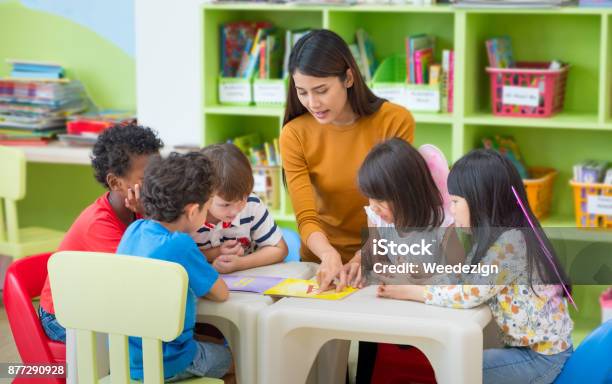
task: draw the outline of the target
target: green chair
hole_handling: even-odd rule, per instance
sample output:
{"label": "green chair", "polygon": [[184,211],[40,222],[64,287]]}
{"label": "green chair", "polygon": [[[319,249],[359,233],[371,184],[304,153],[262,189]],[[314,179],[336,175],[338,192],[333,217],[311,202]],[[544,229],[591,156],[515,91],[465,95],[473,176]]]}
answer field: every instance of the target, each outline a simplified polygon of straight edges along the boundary
{"label": "green chair", "polygon": [[29,255],[55,251],[63,238],[64,232],[38,227],[18,228],[17,202],[25,197],[26,189],[26,161],[23,152],[14,148],[0,146],[0,255],[11,256],[14,260]]}
{"label": "green chair", "polygon": [[[169,342],[178,337],[183,331],[188,280],[187,274],[183,267],[175,263],[138,257],[119,256],[114,254],[65,251],[55,253],[47,263],[57,319],[63,326],[76,330],[78,383],[95,383],[98,379],[95,332],[109,333],[110,375],[100,380],[101,383],[131,383],[129,371],[128,336],[142,337],[144,384],[164,382],[162,341]],[[183,381],[183,383],[214,384],[223,383],[222,379],[196,378]]]}

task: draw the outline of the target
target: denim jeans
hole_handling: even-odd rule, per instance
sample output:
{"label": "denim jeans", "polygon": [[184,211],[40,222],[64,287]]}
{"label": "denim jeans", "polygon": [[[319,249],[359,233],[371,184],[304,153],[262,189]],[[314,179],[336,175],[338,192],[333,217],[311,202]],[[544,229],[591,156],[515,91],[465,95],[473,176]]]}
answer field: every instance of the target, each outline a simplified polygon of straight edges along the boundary
{"label": "denim jeans", "polygon": [[60,325],[55,316],[56,315],[46,312],[41,306],[38,311],[39,313],[40,320],[43,328],[48,337],[52,340],[64,343],[66,343],[66,329]]}
{"label": "denim jeans", "polygon": [[546,355],[540,354],[526,347],[510,347],[499,349],[488,349],[484,351],[483,362],[483,383],[508,384],[520,383],[523,384],[545,384],[552,383],[560,373],[566,361],[574,351],[572,347],[565,351],[554,355]]}

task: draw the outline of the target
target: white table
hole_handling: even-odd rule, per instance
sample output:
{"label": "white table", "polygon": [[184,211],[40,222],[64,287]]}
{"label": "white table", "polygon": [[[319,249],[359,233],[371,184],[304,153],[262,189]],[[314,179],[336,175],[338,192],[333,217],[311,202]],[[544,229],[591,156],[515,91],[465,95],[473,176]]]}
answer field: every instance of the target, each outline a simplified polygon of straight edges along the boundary
{"label": "white table", "polygon": [[296,298],[286,298],[260,311],[258,325],[258,382],[268,384],[297,383],[305,381],[310,368],[322,345],[332,339],[355,340],[412,345],[420,349],[429,359],[435,371],[438,383],[480,383],[482,378],[483,330],[492,318],[488,306],[483,306],[473,309],[458,309],[442,308],[414,302],[376,298],[376,286],[369,286],[340,301],[332,301]]}
{"label": "white table", "polygon": [[[255,383],[257,374],[257,320],[259,312],[275,302],[271,297],[258,294],[242,292],[230,292],[230,298],[224,302],[214,302],[202,299],[198,301],[197,315],[197,321],[210,324],[219,329],[227,340],[231,348],[236,367],[236,372],[238,383],[245,384]],[[315,274],[318,264],[301,262],[290,262],[255,268],[234,273],[233,275],[265,276],[309,279]]]}

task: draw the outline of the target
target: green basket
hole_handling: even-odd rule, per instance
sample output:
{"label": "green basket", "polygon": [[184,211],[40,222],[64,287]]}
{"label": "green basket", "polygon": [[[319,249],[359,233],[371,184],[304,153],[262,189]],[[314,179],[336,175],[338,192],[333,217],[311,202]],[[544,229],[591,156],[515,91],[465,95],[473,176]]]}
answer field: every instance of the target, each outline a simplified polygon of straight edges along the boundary
{"label": "green basket", "polygon": [[227,77],[219,76],[218,87],[218,94],[219,104],[226,105],[231,105],[246,106],[251,105],[253,100],[252,79]]}
{"label": "green basket", "polygon": [[394,56],[384,60],[375,73],[370,86],[373,92],[378,96],[403,106],[412,111],[419,112],[440,112],[440,85],[416,84],[406,84],[406,60],[405,56]]}
{"label": "green basket", "polygon": [[254,101],[257,106],[266,106],[273,107],[286,105],[285,104],[287,96],[288,79],[263,79],[255,78],[253,81],[253,97]]}

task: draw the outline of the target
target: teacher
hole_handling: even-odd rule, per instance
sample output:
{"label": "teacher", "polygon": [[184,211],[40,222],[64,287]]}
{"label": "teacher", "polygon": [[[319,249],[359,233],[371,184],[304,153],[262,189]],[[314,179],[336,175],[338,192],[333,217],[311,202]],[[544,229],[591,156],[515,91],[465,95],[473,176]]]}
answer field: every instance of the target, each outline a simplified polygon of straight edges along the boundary
{"label": "teacher", "polygon": [[348,46],[340,36],[328,30],[313,30],[295,44],[289,59],[289,86],[283,127],[280,137],[280,150],[282,157],[284,177],[295,213],[301,238],[306,247],[301,248],[301,260],[320,262],[317,278],[321,290],[325,290],[337,278],[339,290],[347,284],[347,275],[357,270],[360,262],[361,229],[368,225],[363,207],[369,203],[360,193],[356,182],[358,170],[369,150],[379,142],[392,137],[398,137],[412,143],[415,125],[413,117],[408,110],[376,96],[364,82]]}

